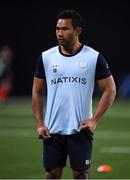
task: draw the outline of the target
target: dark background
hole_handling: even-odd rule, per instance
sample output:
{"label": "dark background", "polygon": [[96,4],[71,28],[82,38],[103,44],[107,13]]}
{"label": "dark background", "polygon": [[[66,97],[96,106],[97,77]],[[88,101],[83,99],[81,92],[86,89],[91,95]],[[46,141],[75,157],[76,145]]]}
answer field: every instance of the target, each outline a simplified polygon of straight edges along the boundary
{"label": "dark background", "polygon": [[84,30],[81,36],[81,41],[87,45],[92,47],[101,52],[106,58],[108,62],[116,82],[117,86],[119,81],[120,77],[130,72],[129,47],[129,32],[130,28],[129,17],[129,11],[130,7],[128,2],[122,1],[94,1],[96,2],[81,0],[80,2],[70,1],[46,1],[37,1],[33,2],[25,1],[5,1],[0,3],[0,46],[4,44],[9,44],[13,49],[15,55],[13,61],[12,67],[13,73],[13,84],[12,95],[31,95],[33,76],[34,71],[37,59],[42,51],[46,50],[58,44],[55,37],[55,33],[56,15],[61,11],[67,9],[74,9],[78,11],[82,16],[84,21]]}

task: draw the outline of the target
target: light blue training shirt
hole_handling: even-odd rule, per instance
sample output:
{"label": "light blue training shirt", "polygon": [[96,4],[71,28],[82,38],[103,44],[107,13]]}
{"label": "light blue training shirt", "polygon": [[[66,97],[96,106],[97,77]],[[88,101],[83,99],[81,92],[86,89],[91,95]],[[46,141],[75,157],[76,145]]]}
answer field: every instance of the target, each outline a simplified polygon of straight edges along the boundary
{"label": "light blue training shirt", "polygon": [[56,134],[54,133],[65,135],[75,134],[81,130],[80,123],[83,120],[92,118],[92,98],[94,87],[95,81],[101,79],[106,78],[111,75],[108,65],[104,57],[98,52],[92,48],[85,45],[84,44],[76,54],[72,55],[66,55],[62,54],[60,50],[60,45],[43,52],[39,59],[37,63],[36,70],[34,76],[38,78],[46,79],[47,89],[47,106],[46,110],[45,119],[43,120],[45,125],[49,130],[51,134]]}

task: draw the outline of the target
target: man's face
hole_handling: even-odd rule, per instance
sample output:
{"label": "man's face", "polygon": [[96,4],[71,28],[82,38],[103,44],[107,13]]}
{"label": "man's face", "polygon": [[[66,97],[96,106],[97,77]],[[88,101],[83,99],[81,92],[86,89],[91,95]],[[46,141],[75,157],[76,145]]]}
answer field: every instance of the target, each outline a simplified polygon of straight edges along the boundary
{"label": "man's face", "polygon": [[59,45],[61,45],[65,47],[69,46],[74,42],[75,38],[76,36],[77,38],[76,28],[75,30],[72,24],[72,20],[70,19],[60,19],[57,21],[56,30],[56,36],[59,43]]}

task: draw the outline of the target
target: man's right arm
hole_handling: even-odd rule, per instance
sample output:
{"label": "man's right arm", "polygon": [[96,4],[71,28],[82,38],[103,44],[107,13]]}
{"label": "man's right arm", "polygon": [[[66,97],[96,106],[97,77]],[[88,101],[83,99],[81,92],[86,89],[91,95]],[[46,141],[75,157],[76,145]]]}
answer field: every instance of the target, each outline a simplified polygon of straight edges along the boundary
{"label": "man's right arm", "polygon": [[40,136],[44,138],[46,138],[50,137],[49,130],[44,126],[43,121],[43,94],[45,87],[45,80],[41,78],[34,77],[32,92],[32,108],[34,115],[36,124],[36,128],[37,130],[38,136]]}
{"label": "man's right arm", "polygon": [[45,80],[43,79],[38,78],[34,77],[32,92],[32,107],[34,115],[36,122],[36,128],[41,128],[39,127],[43,126],[42,117],[43,119],[43,93],[45,85]]}

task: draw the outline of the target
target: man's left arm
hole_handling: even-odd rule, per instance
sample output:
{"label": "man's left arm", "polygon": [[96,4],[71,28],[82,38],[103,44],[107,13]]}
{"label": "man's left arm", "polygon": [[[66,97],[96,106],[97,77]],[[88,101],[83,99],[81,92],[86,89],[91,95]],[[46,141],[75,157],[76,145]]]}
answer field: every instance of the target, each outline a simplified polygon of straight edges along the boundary
{"label": "man's left arm", "polygon": [[96,128],[97,123],[102,117],[108,109],[112,105],[115,98],[116,92],[116,88],[114,80],[112,76],[112,75],[108,77],[97,81],[98,85],[102,91],[102,95],[98,105],[96,109],[96,111],[92,118],[91,119],[83,120],[81,123],[81,128],[88,128],[92,131],[94,131]]}

